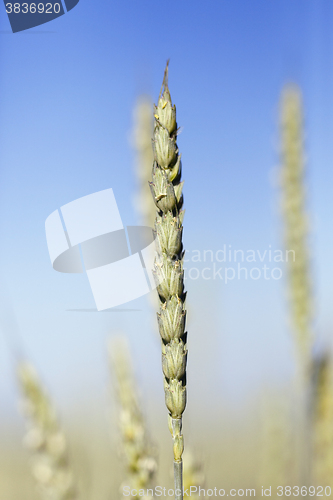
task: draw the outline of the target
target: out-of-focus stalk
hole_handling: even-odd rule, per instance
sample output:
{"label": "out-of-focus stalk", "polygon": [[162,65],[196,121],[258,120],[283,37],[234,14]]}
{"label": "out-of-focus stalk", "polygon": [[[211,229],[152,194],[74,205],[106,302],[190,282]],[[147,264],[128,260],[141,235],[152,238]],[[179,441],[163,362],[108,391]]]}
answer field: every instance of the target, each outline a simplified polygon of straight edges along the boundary
{"label": "out-of-focus stalk", "polygon": [[300,90],[294,86],[289,86],[284,89],[282,99],[282,198],[284,218],[285,238],[285,247],[288,252],[289,298],[292,322],[295,333],[299,362],[306,378],[310,377],[311,361],[313,305],[310,277],[308,238],[308,219],[306,211],[305,169],[304,162],[301,99]]}
{"label": "out-of-focus stalk", "polygon": [[313,301],[310,278],[310,273],[308,239],[308,218],[306,213],[305,166],[303,148],[303,123],[300,90],[295,86],[289,86],[284,89],[282,97],[281,129],[282,137],[282,197],[284,220],[284,234],[288,260],[289,301],[291,314],[291,321],[295,336],[295,343],[297,358],[297,374],[296,379],[298,456],[300,464],[300,480],[303,486],[307,486],[310,478],[311,434],[311,417],[310,413],[311,395],[311,374],[312,366],[311,353],[313,338],[312,328],[313,310]]}
{"label": "out-of-focus stalk", "polygon": [[[150,500],[151,496],[146,494],[147,489],[151,487],[157,467],[156,460],[147,433],[144,417],[139,404],[137,391],[128,344],[124,337],[114,339],[110,344],[109,349],[114,386],[118,401],[119,427],[121,435],[121,446],[122,456],[124,457],[127,477],[121,487],[129,486],[131,491],[136,490],[138,495],[128,497],[131,499],[143,498],[143,500]],[[145,496],[140,496],[139,489],[145,490]]]}
{"label": "out-of-focus stalk", "polygon": [[151,177],[151,172],[153,160],[153,154],[151,140],[153,133],[153,103],[151,98],[147,95],[141,95],[137,100],[133,114],[133,122],[132,143],[135,153],[135,172],[137,180],[137,188],[134,200],[135,208],[140,217],[140,222],[149,227],[154,227],[155,211],[150,198],[150,191],[148,183]]}
{"label": "out-of-focus stalk", "polygon": [[288,406],[286,394],[281,395],[275,393],[274,388],[270,388],[269,392],[265,395],[261,405],[262,429],[260,452],[259,478],[259,484],[265,489],[271,487],[272,491],[272,498],[278,500],[279,486],[287,486],[291,484],[292,474],[292,435],[290,423],[290,407]]}
{"label": "out-of-focus stalk", "polygon": [[315,485],[324,487],[329,486],[333,493],[333,367],[332,358],[330,353],[326,353],[315,363],[314,376],[314,394],[313,417],[313,477]]}
{"label": "out-of-focus stalk", "polygon": [[69,462],[67,444],[65,436],[59,425],[54,409],[42,386],[34,367],[22,361],[18,367],[18,378],[23,396],[22,410],[27,419],[27,433],[25,439],[25,443],[32,453],[32,469],[39,492],[44,500],[73,500],[77,498],[72,471]]}
{"label": "out-of-focus stalk", "polygon": [[183,486],[185,491],[191,492],[191,500],[198,500],[200,497],[199,492],[199,488],[203,487],[205,479],[203,468],[203,464],[195,457],[194,453],[186,449],[183,455]]}

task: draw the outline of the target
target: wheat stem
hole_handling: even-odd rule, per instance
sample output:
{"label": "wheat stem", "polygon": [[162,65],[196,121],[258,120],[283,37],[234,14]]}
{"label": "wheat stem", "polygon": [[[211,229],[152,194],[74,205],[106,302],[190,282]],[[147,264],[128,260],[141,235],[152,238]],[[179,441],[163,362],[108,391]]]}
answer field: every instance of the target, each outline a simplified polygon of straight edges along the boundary
{"label": "wheat stem", "polygon": [[175,495],[175,499],[177,500],[181,500],[183,497],[182,491],[183,487],[183,466],[182,461],[178,462],[174,461],[174,477]]}
{"label": "wheat stem", "polygon": [[186,403],[186,370],[187,352],[185,326],[185,307],[184,276],[183,265],[182,224],[184,213],[181,209],[183,204],[181,174],[181,159],[177,144],[177,133],[176,108],[172,103],[168,85],[168,62],[167,64],[160,93],[154,116],[155,120],[153,141],[154,159],[152,178],[150,185],[154,201],[157,208],[155,223],[156,247],[156,254],[153,272],[155,276],[160,304],[160,310],[158,314],[158,321],[162,350],[162,365],[164,377],[165,400],[169,413],[169,426],[173,440],[175,495],[177,500],[181,500],[183,496],[182,457],[184,446],[182,431],[182,416]]}

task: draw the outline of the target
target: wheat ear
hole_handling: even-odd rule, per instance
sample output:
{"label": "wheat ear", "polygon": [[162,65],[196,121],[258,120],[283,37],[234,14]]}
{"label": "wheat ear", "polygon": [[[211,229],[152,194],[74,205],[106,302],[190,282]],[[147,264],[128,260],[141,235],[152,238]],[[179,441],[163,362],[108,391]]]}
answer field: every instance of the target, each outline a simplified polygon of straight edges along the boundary
{"label": "wheat ear", "polygon": [[329,353],[325,353],[315,364],[314,403],[313,420],[314,424],[313,469],[314,477],[316,485],[321,486],[330,486],[333,492],[333,368],[332,359]]}
{"label": "wheat ear", "polygon": [[181,210],[183,202],[182,192],[183,182],[180,182],[181,172],[181,159],[176,142],[177,138],[176,107],[173,106],[168,86],[168,62],[167,64],[160,93],[154,116],[155,120],[153,140],[154,161],[152,174],[151,191],[157,209],[155,223],[156,245],[156,252],[155,263],[153,272],[156,279],[160,305],[160,310],[157,316],[162,346],[162,365],[164,377],[165,400],[169,413],[169,426],[173,439],[175,494],[177,500],[182,499],[183,495],[182,466],[182,457],[184,446],[182,431],[182,415],[185,409],[186,401],[186,367],[187,355],[185,325],[185,312],[184,303],[185,299],[182,242],[182,224],[184,212]]}
{"label": "wheat ear", "polygon": [[152,496],[143,495],[139,495],[139,489],[147,490],[151,486],[155,473],[157,469],[157,465],[152,446],[148,438],[145,422],[139,403],[137,391],[128,344],[125,338],[114,338],[110,344],[109,351],[115,391],[118,399],[119,417],[119,425],[121,436],[121,451],[126,463],[127,483],[121,486],[130,486],[132,490],[137,490],[137,496],[129,498],[143,498],[147,500]]}
{"label": "wheat ear", "polygon": [[282,185],[283,207],[285,227],[285,244],[288,251],[294,252],[290,261],[288,258],[289,274],[289,300],[291,308],[291,316],[296,338],[297,366],[296,390],[299,400],[297,404],[299,422],[297,427],[298,447],[302,484],[307,485],[310,477],[311,433],[311,417],[310,413],[311,397],[311,382],[312,360],[311,352],[313,339],[312,326],[313,309],[311,288],[308,244],[308,224],[305,206],[305,195],[303,141],[301,95],[299,89],[295,86],[287,86],[284,91],[282,97]]}
{"label": "wheat ear", "polygon": [[299,89],[295,86],[289,86],[284,89],[282,100],[282,157],[283,161],[282,172],[283,207],[285,226],[285,243],[287,250],[294,251],[294,255],[288,258],[289,274],[290,301],[293,325],[295,330],[300,362],[303,368],[306,377],[310,376],[312,337],[312,325],[313,309],[309,267],[308,236],[308,220],[305,207],[304,165],[301,96]]}
{"label": "wheat ear", "polygon": [[22,407],[24,413],[28,421],[28,430],[24,442],[33,453],[32,470],[39,490],[43,499],[48,500],[73,500],[77,498],[72,473],[69,462],[66,438],[59,424],[53,407],[40,382],[34,367],[27,363],[23,362],[18,366],[18,379],[24,397]]}

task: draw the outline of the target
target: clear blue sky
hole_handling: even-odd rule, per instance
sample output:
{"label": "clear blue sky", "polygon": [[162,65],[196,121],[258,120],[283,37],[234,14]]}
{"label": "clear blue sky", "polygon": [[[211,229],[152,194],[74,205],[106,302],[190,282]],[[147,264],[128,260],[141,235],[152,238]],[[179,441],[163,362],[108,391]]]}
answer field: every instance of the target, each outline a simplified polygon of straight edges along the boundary
{"label": "clear blue sky", "polygon": [[[131,201],[135,187],[133,156],[128,139],[132,124],[132,109],[139,93],[148,92],[157,100],[166,60],[170,58],[170,89],[183,130],[178,141],[182,153],[186,212],[184,239],[187,250],[222,249],[224,244],[243,249],[281,248],[278,190],[272,181],[279,160],[278,105],[282,86],[290,80],[300,84],[304,97],[309,196],[318,319],[317,326],[322,335],[333,334],[331,308],[333,273],[332,268],[333,96],[333,4],[329,1],[280,0],[150,1],[81,1],[71,12],[49,23],[23,33],[11,34],[4,7],[0,6],[0,177],[2,336],[0,340],[0,399],[10,411],[15,411],[7,337],[20,330],[21,344],[59,397],[63,394],[71,400],[87,387],[96,393],[106,381],[104,342],[109,333],[122,329],[128,334],[136,351],[143,384],[162,395],[161,380],[152,374],[160,369],[159,345],[152,333],[146,297],[128,305],[143,311],[123,313],[72,313],[66,309],[94,307],[86,276],[56,274],[50,264],[43,225],[49,214],[62,205],[90,193],[113,187],[125,225],[138,223]],[[283,281],[209,282],[200,279],[188,283],[193,336],[189,366],[190,374],[204,341],[218,346],[210,371],[218,376],[213,379],[227,394],[241,397],[260,383],[264,369],[273,376],[290,373],[290,339]],[[205,372],[203,381],[213,376]],[[209,345],[204,349],[209,359]]]}

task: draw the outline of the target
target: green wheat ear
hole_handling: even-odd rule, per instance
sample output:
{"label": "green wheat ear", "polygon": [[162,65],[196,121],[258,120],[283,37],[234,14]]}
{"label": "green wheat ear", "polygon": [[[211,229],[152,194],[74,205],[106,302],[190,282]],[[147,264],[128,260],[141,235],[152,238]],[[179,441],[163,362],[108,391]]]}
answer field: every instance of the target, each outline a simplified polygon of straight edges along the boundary
{"label": "green wheat ear", "polygon": [[17,373],[20,386],[23,396],[22,410],[27,419],[27,433],[25,439],[25,443],[32,453],[32,471],[42,498],[46,500],[73,500],[77,498],[73,475],[70,466],[66,438],[59,424],[53,407],[46,393],[43,388],[36,371],[32,365],[22,362],[18,367]]}
{"label": "green wheat ear", "polygon": [[126,474],[126,478],[122,486],[130,486],[131,490],[136,490],[138,493],[136,497],[128,497],[132,499],[140,498],[146,500],[150,500],[151,496],[139,496],[139,490],[142,489],[146,491],[151,488],[157,468],[157,464],[153,448],[149,440],[144,417],[139,404],[137,386],[135,380],[129,348],[127,340],[123,337],[119,337],[110,341],[109,350],[114,387],[118,402],[119,427],[121,436],[121,445],[120,450],[125,462]]}
{"label": "green wheat ear", "polygon": [[183,498],[182,457],[184,446],[182,431],[182,415],[185,409],[186,401],[186,370],[187,352],[185,326],[185,301],[182,241],[183,221],[184,212],[181,210],[183,203],[181,175],[181,158],[177,144],[177,134],[176,107],[172,103],[168,85],[168,62],[154,115],[155,120],[153,140],[154,162],[150,186],[154,202],[157,210],[155,221],[156,245],[156,254],[153,272],[155,276],[160,305],[160,309],[157,316],[162,348],[162,366],[164,377],[165,400],[169,413],[169,428],[173,438],[174,472],[176,496],[177,500]]}

